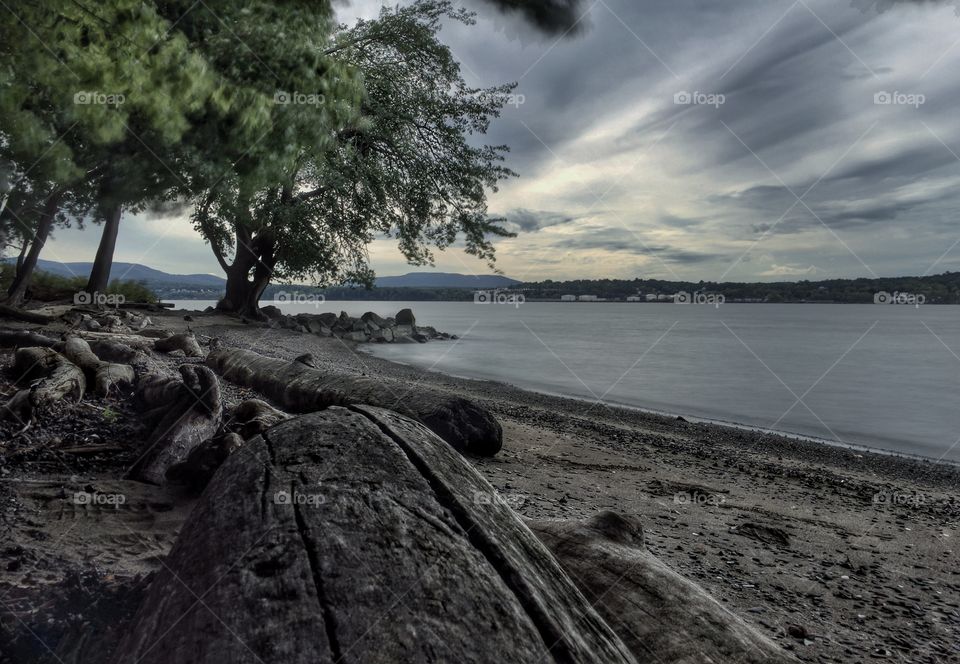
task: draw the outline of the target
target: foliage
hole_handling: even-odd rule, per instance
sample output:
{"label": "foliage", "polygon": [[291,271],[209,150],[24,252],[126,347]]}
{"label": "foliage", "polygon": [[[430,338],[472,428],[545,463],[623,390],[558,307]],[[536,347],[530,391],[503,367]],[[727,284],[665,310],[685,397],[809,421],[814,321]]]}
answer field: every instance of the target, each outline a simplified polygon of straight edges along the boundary
{"label": "foliage", "polygon": [[[39,270],[34,273],[30,288],[30,295],[33,300],[46,301],[69,300],[77,293],[84,290],[88,279],[84,276],[67,277]],[[128,302],[158,302],[158,296],[142,282],[126,280],[113,280],[107,292],[111,294],[121,294]],[[4,261],[0,266],[0,290],[6,290],[12,282],[15,274],[15,265]]]}
{"label": "foliage", "polygon": [[[315,119],[326,129],[327,142],[304,140],[296,133],[285,144],[296,147],[294,162],[279,178],[253,192],[246,190],[240,175],[224,180],[205,193],[193,219],[229,273],[239,268],[245,277],[256,269],[268,278],[310,279],[317,283],[372,282],[366,246],[381,233],[397,237],[399,248],[412,264],[430,263],[430,247],[447,248],[462,234],[467,252],[492,262],[494,251],[487,234],[507,235],[486,213],[486,192],[512,173],[500,164],[506,146],[472,146],[469,137],[486,132],[490,119],[497,116],[511,86],[476,91],[466,86],[450,50],[436,39],[442,18],[471,22],[471,15],[453,9],[449,2],[422,0],[407,7],[383,10],[377,21],[362,21],[352,28],[341,26],[332,44],[328,43],[322,54],[356,79],[361,77],[365,96],[354,98],[345,113]],[[313,112],[290,103],[285,110],[294,117]],[[268,63],[278,55],[267,50]],[[224,260],[233,251],[233,266]]]}

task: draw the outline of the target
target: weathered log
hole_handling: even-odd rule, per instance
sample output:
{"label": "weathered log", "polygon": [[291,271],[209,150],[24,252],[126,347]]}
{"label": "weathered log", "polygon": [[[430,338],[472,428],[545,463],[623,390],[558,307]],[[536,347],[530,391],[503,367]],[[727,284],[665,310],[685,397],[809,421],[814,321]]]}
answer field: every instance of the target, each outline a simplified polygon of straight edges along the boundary
{"label": "weathered log", "polygon": [[50,347],[57,343],[57,339],[51,338],[44,335],[29,331],[4,329],[0,331],[0,348],[46,347]]}
{"label": "weathered log", "polygon": [[201,365],[181,365],[180,370],[181,382],[145,379],[146,387],[138,387],[138,397],[150,396],[163,399],[153,410],[154,417],[145,417],[156,421],[153,433],[148,439],[128,475],[146,482],[161,484],[165,482],[168,468],[183,461],[195,447],[214,436],[219,428],[222,412],[219,384],[216,375],[209,369]]}
{"label": "weathered log", "polygon": [[405,662],[514,663],[636,662],[634,657],[578,591],[547,550],[508,507],[496,501],[477,499],[495,491],[467,461],[418,422],[380,408],[333,408],[283,422],[246,444],[221,467],[180,531],[179,537],[114,655],[117,663],[281,661],[297,664]]}
{"label": "weathered log", "polygon": [[106,362],[101,360],[91,349],[90,345],[83,339],[72,335],[64,341],[61,351],[64,356],[83,370],[89,384],[93,385],[96,393],[101,396],[106,396],[116,387],[126,385],[132,385],[135,379],[134,369],[130,365]]}
{"label": "weathered log", "polygon": [[729,611],[697,585],[672,570],[644,547],[642,526],[636,521],[612,512],[603,512],[588,520],[528,521],[528,525],[551,550],[561,565],[596,609],[640,660],[667,664],[693,662],[743,664],[777,663],[794,661],[772,641]]}
{"label": "weathered log", "polygon": [[89,344],[91,349],[102,361],[124,364],[128,364],[137,358],[138,354],[136,350],[127,345],[112,339],[102,339]]}
{"label": "weathered log", "polygon": [[469,400],[442,394],[420,387],[409,389],[400,383],[393,389],[388,383],[373,378],[330,374],[302,363],[269,358],[250,351],[238,349],[215,349],[209,353],[205,363],[226,379],[258,391],[287,411],[301,413],[319,410],[335,405],[368,404],[390,409],[420,421],[459,451],[482,455],[494,455],[502,447],[502,428],[488,411]]}
{"label": "weathered log", "polygon": [[180,333],[156,340],[153,345],[155,350],[166,353],[181,350],[187,357],[202,357],[203,353],[194,335],[189,333]]}
{"label": "weathered log", "polygon": [[242,447],[244,440],[239,434],[231,432],[216,436],[209,440],[205,441],[191,450],[186,459],[171,466],[166,472],[166,480],[172,483],[185,485],[198,492],[205,488],[221,465],[225,462],[228,457]]}
{"label": "weathered log", "polygon": [[275,408],[265,401],[258,399],[248,399],[237,405],[232,412],[231,428],[239,433],[243,440],[249,440],[274,425],[291,417],[292,416]]}
{"label": "weathered log", "polygon": [[18,392],[4,405],[0,415],[4,419],[12,418],[24,423],[34,420],[40,412],[61,399],[72,396],[78,401],[82,399],[86,386],[84,374],[79,368],[59,353],[49,348],[19,348],[15,353],[13,371],[14,379],[21,383],[31,383],[29,387]]}
{"label": "weathered log", "polygon": [[152,339],[132,334],[118,334],[106,332],[76,330],[70,332],[90,342],[109,341],[122,344],[138,351],[148,351],[153,350],[153,345],[154,341]]}
{"label": "weathered log", "polygon": [[4,304],[0,304],[0,318],[5,318],[25,322],[44,325],[55,321],[56,317],[36,313]]}

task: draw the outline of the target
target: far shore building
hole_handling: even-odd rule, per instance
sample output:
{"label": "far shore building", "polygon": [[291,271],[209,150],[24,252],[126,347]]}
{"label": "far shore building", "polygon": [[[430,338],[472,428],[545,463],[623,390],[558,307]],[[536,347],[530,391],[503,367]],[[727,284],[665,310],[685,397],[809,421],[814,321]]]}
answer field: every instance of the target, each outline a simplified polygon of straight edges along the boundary
{"label": "far shore building", "polygon": [[633,296],[628,296],[626,299],[627,302],[640,302],[644,301],[644,300],[643,296],[637,295],[631,295]]}
{"label": "far shore building", "polygon": [[561,296],[560,300],[564,302],[571,302],[576,301],[577,298],[576,295],[568,294]]}
{"label": "far shore building", "polygon": [[598,301],[598,297],[594,295],[580,295],[578,298],[579,301],[586,302],[594,302]]}

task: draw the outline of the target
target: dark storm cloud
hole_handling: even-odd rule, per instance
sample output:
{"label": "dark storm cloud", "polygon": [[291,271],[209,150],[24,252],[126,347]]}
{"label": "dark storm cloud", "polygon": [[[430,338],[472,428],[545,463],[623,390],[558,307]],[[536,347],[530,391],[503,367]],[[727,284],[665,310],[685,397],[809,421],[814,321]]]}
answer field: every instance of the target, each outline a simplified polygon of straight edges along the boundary
{"label": "dark storm cloud", "polygon": [[574,221],[577,217],[561,213],[541,210],[532,210],[524,208],[516,208],[503,215],[514,230],[521,232],[534,232],[544,228],[570,223]]}
{"label": "dark storm cloud", "polygon": [[545,33],[563,35],[575,32],[581,25],[579,20],[583,13],[582,0],[484,0],[489,4],[496,7],[502,12],[518,15]]}

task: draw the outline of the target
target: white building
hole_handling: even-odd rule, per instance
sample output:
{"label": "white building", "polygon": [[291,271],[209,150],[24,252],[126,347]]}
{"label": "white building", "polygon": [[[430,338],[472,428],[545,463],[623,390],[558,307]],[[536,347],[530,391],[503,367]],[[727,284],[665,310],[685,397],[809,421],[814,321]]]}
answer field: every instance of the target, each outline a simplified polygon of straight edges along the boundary
{"label": "white building", "polygon": [[639,295],[635,295],[631,296],[628,296],[626,299],[627,302],[639,302],[644,301],[643,297]]}
{"label": "white building", "polygon": [[567,294],[561,296],[560,300],[564,302],[569,302],[576,301],[576,296],[571,294]]}
{"label": "white building", "polygon": [[593,295],[580,295],[577,299],[580,301],[585,302],[590,301],[588,302],[593,302],[598,301],[598,300],[597,296]]}
{"label": "white building", "polygon": [[653,302],[657,301],[657,295],[651,293],[646,295],[646,301],[649,302]]}

